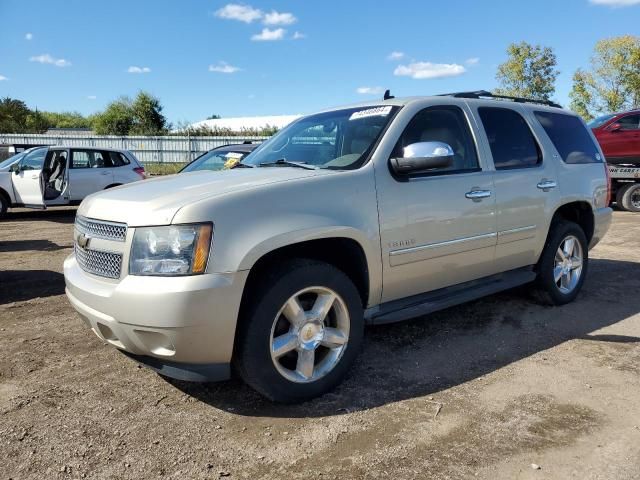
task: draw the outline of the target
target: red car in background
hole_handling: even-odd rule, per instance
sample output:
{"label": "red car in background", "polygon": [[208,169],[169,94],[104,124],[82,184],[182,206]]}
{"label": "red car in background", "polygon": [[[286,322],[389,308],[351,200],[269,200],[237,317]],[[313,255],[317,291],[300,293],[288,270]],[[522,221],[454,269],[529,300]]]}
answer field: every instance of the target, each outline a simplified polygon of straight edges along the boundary
{"label": "red car in background", "polygon": [[589,124],[601,147],[605,156],[607,163],[614,164],[636,165],[640,164],[640,110],[634,110],[629,112],[605,115],[597,118]]}

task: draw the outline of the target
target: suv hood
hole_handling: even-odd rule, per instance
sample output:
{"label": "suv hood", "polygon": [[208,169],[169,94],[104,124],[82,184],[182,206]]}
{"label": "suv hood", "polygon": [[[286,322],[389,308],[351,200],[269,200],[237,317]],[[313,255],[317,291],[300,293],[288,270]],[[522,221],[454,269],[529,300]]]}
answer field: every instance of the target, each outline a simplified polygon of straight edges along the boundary
{"label": "suv hood", "polygon": [[139,181],[107,190],[86,197],[78,209],[78,215],[96,219],[126,223],[130,226],[164,225],[169,224],[179,209],[194,202],[227,194],[237,191],[251,189],[270,184],[323,175],[329,175],[336,172],[327,169],[309,170],[287,167],[262,167],[249,169],[238,169],[219,171],[201,171],[180,174]]}

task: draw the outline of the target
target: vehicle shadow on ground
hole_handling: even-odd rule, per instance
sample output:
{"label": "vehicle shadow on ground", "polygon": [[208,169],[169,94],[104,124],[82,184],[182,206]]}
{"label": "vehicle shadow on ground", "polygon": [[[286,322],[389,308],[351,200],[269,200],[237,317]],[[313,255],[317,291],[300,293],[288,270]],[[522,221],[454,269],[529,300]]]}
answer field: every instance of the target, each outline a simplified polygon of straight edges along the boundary
{"label": "vehicle shadow on ground", "polygon": [[18,301],[30,300],[39,297],[46,297],[63,294],[65,290],[65,286],[64,277],[62,273],[46,270],[9,270],[7,271],[0,271],[0,305]]}
{"label": "vehicle shadow on ground", "polygon": [[40,220],[61,223],[70,224],[74,223],[76,212],[76,208],[65,208],[67,209],[55,210],[32,210],[10,211],[6,213],[4,218],[0,222],[29,221]]}
{"label": "vehicle shadow on ground", "polygon": [[[367,328],[363,351],[345,382],[332,393],[301,405],[277,405],[264,399],[237,380],[209,385],[170,381],[176,388],[216,408],[227,410],[239,415],[263,417],[321,417],[368,409],[403,400],[428,396],[489,374],[503,367],[571,340],[583,340],[620,343],[640,341],[637,337],[592,334],[597,330],[609,326],[640,312],[640,269],[636,263],[610,260],[591,259],[588,279],[582,292],[574,303],[560,307],[542,306],[529,298],[523,288],[495,295],[404,323]],[[620,282],[627,287],[621,292]]]}
{"label": "vehicle shadow on ground", "polygon": [[67,246],[59,245],[49,240],[17,240],[1,241],[0,239],[0,253],[7,252],[39,251],[55,251],[73,248],[71,245]]}

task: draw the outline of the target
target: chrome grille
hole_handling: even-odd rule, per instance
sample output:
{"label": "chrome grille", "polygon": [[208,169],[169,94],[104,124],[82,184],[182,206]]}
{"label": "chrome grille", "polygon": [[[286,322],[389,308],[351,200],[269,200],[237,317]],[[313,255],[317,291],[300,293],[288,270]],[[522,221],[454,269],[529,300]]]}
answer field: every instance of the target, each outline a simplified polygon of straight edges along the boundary
{"label": "chrome grille", "polygon": [[118,223],[95,220],[80,216],[76,216],[75,226],[78,231],[92,237],[125,242],[127,230],[127,225],[123,223]]}
{"label": "chrome grille", "polygon": [[81,268],[87,272],[96,275],[109,278],[116,279],[120,277],[122,261],[122,254],[118,253],[107,252],[96,250],[85,250],[75,243],[74,247],[76,259]]}

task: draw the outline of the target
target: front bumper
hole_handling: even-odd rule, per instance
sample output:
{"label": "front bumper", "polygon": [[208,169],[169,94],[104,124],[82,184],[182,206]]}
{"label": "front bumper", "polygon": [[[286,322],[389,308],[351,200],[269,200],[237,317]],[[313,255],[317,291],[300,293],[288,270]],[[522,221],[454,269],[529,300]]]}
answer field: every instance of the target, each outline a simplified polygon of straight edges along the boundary
{"label": "front bumper", "polygon": [[591,249],[597,245],[605,236],[611,224],[612,220],[612,216],[613,210],[609,207],[605,207],[594,210],[594,232],[591,240],[589,244],[589,249]]}
{"label": "front bumper", "polygon": [[65,260],[64,269],[66,292],[70,302],[85,322],[100,339],[114,346],[136,360],[165,375],[184,380],[204,381],[217,380],[228,378],[242,293],[248,272],[213,274],[184,277],[158,277],[126,276],[118,281],[112,281],[86,273],[79,266],[73,254]]}

